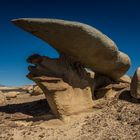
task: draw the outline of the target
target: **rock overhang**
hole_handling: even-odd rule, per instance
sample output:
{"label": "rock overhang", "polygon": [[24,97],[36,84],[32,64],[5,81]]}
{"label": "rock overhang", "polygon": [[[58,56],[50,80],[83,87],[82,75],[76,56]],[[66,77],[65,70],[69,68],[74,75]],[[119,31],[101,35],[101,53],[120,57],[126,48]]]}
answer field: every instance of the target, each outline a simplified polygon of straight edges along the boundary
{"label": "rock overhang", "polygon": [[123,74],[124,75],[129,68],[131,64],[129,57],[125,54],[124,53],[120,55],[120,52],[117,47],[115,43],[108,37],[98,30],[93,27],[90,26],[82,23],[69,21],[54,19],[31,18],[22,18],[20,19],[16,19],[12,20],[12,22],[21,28],[30,33],[38,37],[48,43],[59,52],[67,55],[72,56],[84,66],[89,68],[98,73],[106,75],[111,78],[115,80],[120,78]]}

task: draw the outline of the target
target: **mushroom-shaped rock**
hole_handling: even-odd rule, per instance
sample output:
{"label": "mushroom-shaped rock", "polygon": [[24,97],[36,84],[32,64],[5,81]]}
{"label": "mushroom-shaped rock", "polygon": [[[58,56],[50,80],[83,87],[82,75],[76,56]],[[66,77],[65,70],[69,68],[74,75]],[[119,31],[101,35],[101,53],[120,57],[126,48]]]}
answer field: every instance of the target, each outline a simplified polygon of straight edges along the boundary
{"label": "mushroom-shaped rock", "polygon": [[140,99],[140,66],[136,71],[132,79],[132,81],[130,87],[130,92],[133,97],[137,99]]}
{"label": "mushroom-shaped rock", "polygon": [[59,52],[66,55],[73,57],[76,61],[78,61],[85,67],[89,68],[98,73],[106,75],[111,78],[115,80],[118,79],[126,73],[130,66],[130,61],[129,57],[125,54],[119,51],[115,43],[109,38],[98,30],[88,25],[81,23],[62,20],[53,19],[31,18],[21,18],[23,19],[18,19],[12,20],[16,25],[31,33],[36,36],[50,44],[53,47]]}

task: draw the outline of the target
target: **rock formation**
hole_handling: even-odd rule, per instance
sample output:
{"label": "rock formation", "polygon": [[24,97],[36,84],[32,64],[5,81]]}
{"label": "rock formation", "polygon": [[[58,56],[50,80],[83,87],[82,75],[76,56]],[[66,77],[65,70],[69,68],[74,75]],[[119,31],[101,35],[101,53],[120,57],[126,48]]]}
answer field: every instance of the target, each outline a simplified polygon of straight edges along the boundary
{"label": "rock formation", "polygon": [[[122,78],[122,77],[130,67],[130,61],[129,57],[125,54],[119,51],[116,45],[112,40],[102,33],[96,29],[92,27],[82,23],[66,21],[62,20],[50,19],[34,19],[28,18],[26,19],[18,19],[13,21],[16,25],[31,33],[45,41],[54,47],[60,54],[60,58],[56,59],[51,59],[46,56],[42,56],[35,54],[29,57],[27,61],[33,65],[28,67],[30,72],[27,77],[34,81],[42,90],[45,95],[50,107],[52,111],[57,117],[61,117],[65,115],[69,115],[73,114],[93,108],[94,91],[107,86],[110,84],[121,81],[126,82],[130,82],[128,77]],[[110,97],[110,91],[109,95]]]}
{"label": "rock formation", "polygon": [[140,67],[138,68],[137,69],[133,77],[132,76],[132,81],[130,86],[131,88],[131,94],[134,98],[139,99],[140,99]]}
{"label": "rock formation", "polygon": [[29,66],[30,73],[28,75],[29,78],[36,82],[43,91],[45,94],[48,102],[53,112],[56,116],[60,117],[63,115],[68,115],[92,108],[93,104],[92,103],[92,90],[94,90],[93,83],[92,79],[90,78],[85,69],[81,66],[72,61],[70,58],[62,56],[58,59],[51,59],[45,56],[33,55],[27,59],[28,62],[33,64],[36,66]]}
{"label": "rock formation", "polygon": [[31,33],[36,36],[50,44],[53,47],[59,52],[62,54],[66,54],[66,55],[74,57],[74,59],[80,62],[85,67],[87,67],[98,73],[106,75],[111,78],[114,79],[118,79],[125,74],[125,72],[129,69],[130,65],[130,61],[129,57],[125,54],[119,51],[116,45],[112,40],[102,33],[96,29],[88,25],[77,22],[73,22],[61,20],[51,19],[40,19],[26,18],[22,18],[24,19],[20,19],[12,20],[16,25]]}

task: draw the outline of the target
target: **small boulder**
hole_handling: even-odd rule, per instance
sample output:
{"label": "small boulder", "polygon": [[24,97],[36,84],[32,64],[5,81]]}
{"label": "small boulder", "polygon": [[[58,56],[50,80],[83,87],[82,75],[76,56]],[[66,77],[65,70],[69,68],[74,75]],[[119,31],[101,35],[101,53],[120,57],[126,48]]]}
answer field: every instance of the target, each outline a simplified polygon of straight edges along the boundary
{"label": "small boulder", "polygon": [[20,92],[7,92],[9,93],[5,93],[6,99],[16,98],[19,93]]}
{"label": "small boulder", "polygon": [[140,67],[138,68],[137,69],[133,77],[132,76],[132,81],[130,86],[130,90],[131,96],[132,96],[137,99],[140,99]]}

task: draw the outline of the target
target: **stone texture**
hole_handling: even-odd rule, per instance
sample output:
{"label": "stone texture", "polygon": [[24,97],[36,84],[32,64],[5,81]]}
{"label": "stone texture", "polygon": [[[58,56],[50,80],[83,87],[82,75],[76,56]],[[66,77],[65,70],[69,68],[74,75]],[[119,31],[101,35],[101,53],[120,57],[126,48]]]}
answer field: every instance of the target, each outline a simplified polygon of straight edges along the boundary
{"label": "stone texture", "polygon": [[55,58],[51,59],[45,56],[41,56],[37,54],[34,54],[27,59],[28,62],[32,64],[28,69],[29,69],[30,73],[28,74],[28,78],[29,78],[35,82],[41,89],[45,95],[51,109],[54,114],[58,117],[66,116],[70,115],[91,109],[93,106],[94,90],[101,87],[109,84],[113,82],[107,77],[103,75],[97,74],[93,72],[90,70],[85,69],[80,63],[75,61],[76,60],[68,56],[62,55],[58,58],[57,59]]}
{"label": "stone texture", "polygon": [[130,92],[133,97],[137,99],[140,99],[140,67],[138,68],[137,69],[132,79],[132,81],[130,87]]}
{"label": "stone texture", "polygon": [[80,62],[85,67],[91,68],[92,70],[101,74],[107,75],[109,77],[116,80],[123,76],[130,66],[130,61],[129,57],[125,54],[121,52],[119,52],[117,47],[115,43],[109,38],[105,35],[96,29],[88,25],[77,22],[73,22],[61,20],[53,19],[40,19],[26,18],[22,18],[24,19],[20,19],[12,20],[16,25],[31,33],[40,38],[48,43],[53,47],[59,52],[62,54],[67,54],[65,55],[71,56],[76,60]]}
{"label": "stone texture", "polygon": [[32,90],[30,91],[31,95],[31,96],[35,96],[43,94],[43,91],[42,90],[39,86],[35,85],[34,85]]}
{"label": "stone texture", "polygon": [[92,71],[86,68],[85,69],[92,79],[96,78],[95,77],[95,72]]}
{"label": "stone texture", "polygon": [[[28,78],[34,81],[37,85],[42,90],[45,95],[49,105],[53,113],[58,117],[68,116],[77,113],[89,110],[93,108],[94,91],[106,86],[118,80],[122,76],[123,76],[130,66],[130,60],[128,56],[122,52],[119,51],[116,45],[112,40],[102,33],[96,29],[92,27],[82,23],[66,21],[62,20],[50,19],[34,19],[29,18],[25,19],[21,19],[13,20],[14,23],[25,30],[31,33],[50,44],[53,47],[60,53],[60,57],[56,59],[57,58],[50,58],[45,56],[41,56],[37,54],[31,56],[26,60],[33,65],[28,68],[30,72],[28,75]],[[102,93],[105,93],[106,98],[112,99],[116,95],[116,91],[111,88],[106,88]]]}
{"label": "stone texture", "polygon": [[84,111],[88,111],[87,110],[92,108],[93,106],[92,96],[90,87],[85,87],[84,89],[78,88],[74,88],[65,82],[60,78],[46,77],[38,77],[32,79],[38,84],[45,94],[46,98],[51,109],[55,116],[60,117],[67,116]]}
{"label": "stone texture", "polygon": [[[73,61],[71,58],[63,56],[57,59],[51,59],[47,57],[43,56],[35,55],[33,55],[27,59],[28,62],[33,64],[29,68],[30,74],[29,72],[28,77],[29,78],[35,82],[41,88],[43,92],[46,96],[46,98],[53,113],[58,117],[67,116],[73,114],[78,113],[82,111],[87,111],[87,110],[92,108],[93,104],[92,98],[92,94],[94,91],[93,80],[83,67],[78,63]],[[34,63],[35,66],[33,66]]]}
{"label": "stone texture", "polygon": [[[114,61],[114,68],[112,72],[110,73],[112,78],[113,76],[114,78],[112,79],[118,79],[125,74],[125,73],[129,68],[131,64],[131,61],[128,55],[120,51],[118,53],[117,59],[118,60]],[[109,68],[111,66],[109,64],[105,66]],[[111,61],[113,62],[112,59]]]}
{"label": "stone texture", "polygon": [[116,98],[120,96],[120,92],[124,90],[125,89],[129,88],[130,84],[126,82],[122,82],[118,83],[112,83],[102,87],[98,89],[97,88],[94,94],[95,95],[95,99],[104,98],[109,99]]}
{"label": "stone texture", "polygon": [[1,104],[5,103],[5,99],[6,101],[5,97],[1,91],[0,92],[0,104]]}
{"label": "stone texture", "polygon": [[32,93],[34,85],[27,85],[20,87],[22,90],[28,93]]}
{"label": "stone texture", "polygon": [[9,92],[5,93],[5,97],[8,99],[12,98],[16,98],[19,93],[20,95],[20,92],[18,92],[14,91],[16,92]]}
{"label": "stone texture", "polygon": [[131,83],[131,79],[128,75],[124,75],[121,77],[120,78],[118,81],[120,82],[127,83]]}

